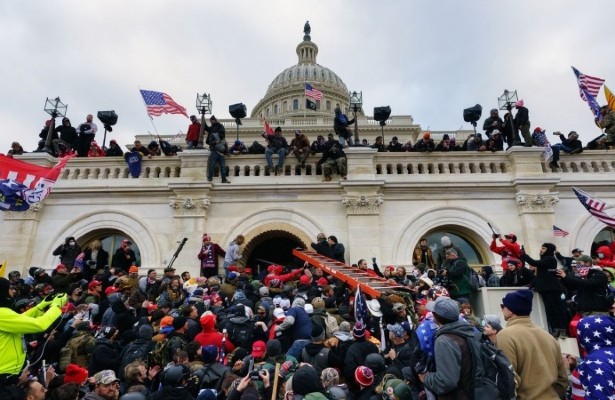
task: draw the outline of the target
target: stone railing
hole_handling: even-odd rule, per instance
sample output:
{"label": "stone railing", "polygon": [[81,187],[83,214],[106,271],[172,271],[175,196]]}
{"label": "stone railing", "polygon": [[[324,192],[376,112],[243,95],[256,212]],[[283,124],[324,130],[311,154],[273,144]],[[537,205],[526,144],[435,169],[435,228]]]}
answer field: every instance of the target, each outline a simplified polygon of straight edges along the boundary
{"label": "stone railing", "polygon": [[[443,182],[462,184],[473,181],[504,180],[542,177],[562,181],[577,181],[589,175],[596,180],[610,179],[615,169],[615,152],[596,150],[574,155],[561,154],[560,169],[553,170],[542,158],[542,149],[518,147],[505,152],[395,153],[378,153],[369,148],[352,148],[347,150],[348,168],[348,180],[383,180],[398,183],[426,183],[434,179]],[[226,156],[227,176],[235,178],[234,183],[264,183],[257,178],[263,177],[268,182],[277,179],[287,184],[318,182],[322,179],[322,166],[318,164],[321,154],[309,156],[303,169],[296,158],[289,153],[282,170],[277,177],[267,168],[264,155]],[[170,157],[161,156],[143,160],[141,174],[138,179],[165,182],[170,180],[186,178],[196,181],[205,180],[209,150],[189,150]],[[123,157],[102,158],[72,158],[62,172],[58,181],[110,181],[133,180]],[[17,158],[38,165],[52,166],[57,161],[44,153],[29,153]],[[274,165],[278,157],[274,156]]]}

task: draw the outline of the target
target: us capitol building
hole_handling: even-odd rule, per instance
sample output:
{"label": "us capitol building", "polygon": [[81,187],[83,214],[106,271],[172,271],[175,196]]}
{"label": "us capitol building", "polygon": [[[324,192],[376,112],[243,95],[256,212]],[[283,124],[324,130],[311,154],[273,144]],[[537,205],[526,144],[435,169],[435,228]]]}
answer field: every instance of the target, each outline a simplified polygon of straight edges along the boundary
{"label": "us capitol building", "polygon": [[[201,239],[204,232],[224,248],[239,234],[244,234],[243,261],[254,268],[262,268],[269,262],[288,263],[291,248],[309,246],[320,232],[335,236],[345,245],[347,263],[376,257],[380,265],[411,265],[412,253],[420,238],[425,237],[431,246],[439,246],[442,235],[449,235],[454,243],[461,246],[473,266],[499,265],[500,259],[488,250],[492,234],[488,222],[500,233],[515,232],[528,253],[536,259],[542,242],[554,242],[565,256],[576,246],[588,252],[595,240],[611,240],[610,231],[583,208],[570,187],[577,186],[611,204],[615,204],[613,185],[615,154],[607,151],[586,151],[576,156],[562,155],[561,169],[553,172],[541,157],[541,148],[513,148],[504,152],[402,153],[378,153],[372,148],[347,148],[348,178],[324,182],[317,155],[308,157],[307,168],[301,169],[292,154],[287,157],[283,173],[278,176],[266,174],[264,155],[226,156],[231,185],[222,185],[217,175],[212,183],[205,179],[209,150],[186,150],[175,156],[144,159],[140,178],[132,178],[122,157],[71,159],[49,197],[26,212],[1,212],[0,259],[8,259],[8,270],[18,269],[25,273],[30,266],[54,267],[60,262],[51,252],[69,236],[74,236],[82,249],[98,238],[111,256],[124,238],[130,239],[141,261],[142,272],[151,267],[161,270],[168,265],[182,238],[189,239],[173,264],[179,272],[186,270],[198,276]],[[298,128],[312,141],[332,131],[334,108],[339,105],[349,116],[348,89],[339,75],[317,63],[318,46],[312,42],[308,31],[296,49],[298,62],[277,75],[239,130],[239,136],[247,145],[261,139],[263,116],[273,127],[281,126],[289,142]],[[409,115],[391,115],[384,129],[386,143],[393,136],[415,143],[422,130]],[[372,142],[382,131],[378,122],[360,110],[357,120],[360,137]],[[304,85],[307,81],[324,93],[317,110],[305,110]],[[17,157],[31,163],[52,167],[57,161],[45,153],[32,153]],[[229,142],[235,139],[235,121],[223,119]],[[444,132],[463,141],[468,133],[432,131],[436,143]],[[571,233],[565,237],[553,237],[553,224]],[[136,139],[150,140],[144,135]]]}

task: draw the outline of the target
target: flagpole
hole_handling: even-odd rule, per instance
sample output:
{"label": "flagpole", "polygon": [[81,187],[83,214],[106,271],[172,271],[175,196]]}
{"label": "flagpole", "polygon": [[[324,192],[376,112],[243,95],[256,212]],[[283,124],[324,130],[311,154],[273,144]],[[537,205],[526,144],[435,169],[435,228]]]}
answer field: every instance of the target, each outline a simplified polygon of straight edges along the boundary
{"label": "flagpole", "polygon": [[306,83],[304,80],[304,99],[305,101],[303,102],[304,106],[304,120],[307,116],[306,114],[307,106],[307,96],[305,95],[306,89]]}
{"label": "flagpole", "polygon": [[147,114],[154,129],[158,137],[159,135],[159,134],[151,116],[147,110],[147,104],[145,103],[145,99],[144,99],[140,88],[138,88],[140,94],[145,108]]}

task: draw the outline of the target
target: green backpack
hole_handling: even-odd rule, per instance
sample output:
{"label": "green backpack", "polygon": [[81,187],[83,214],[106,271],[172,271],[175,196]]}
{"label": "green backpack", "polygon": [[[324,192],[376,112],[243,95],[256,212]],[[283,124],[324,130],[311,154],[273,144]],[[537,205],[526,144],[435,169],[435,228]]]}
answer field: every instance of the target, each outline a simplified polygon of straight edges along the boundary
{"label": "green backpack", "polygon": [[156,343],[154,349],[149,352],[148,357],[148,366],[151,367],[157,365],[163,368],[169,363],[169,340],[166,338]]}

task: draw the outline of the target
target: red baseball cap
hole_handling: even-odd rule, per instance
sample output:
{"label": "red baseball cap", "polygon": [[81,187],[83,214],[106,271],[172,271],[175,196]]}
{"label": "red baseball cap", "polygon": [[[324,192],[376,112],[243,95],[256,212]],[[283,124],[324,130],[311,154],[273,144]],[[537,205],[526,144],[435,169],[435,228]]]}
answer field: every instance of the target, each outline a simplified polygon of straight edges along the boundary
{"label": "red baseball cap", "polygon": [[118,292],[119,289],[113,286],[109,286],[105,291],[105,294],[107,297],[114,293]]}
{"label": "red baseball cap", "polygon": [[328,280],[326,278],[322,277],[317,280],[317,284],[320,286],[325,286],[329,284]]}
{"label": "red baseball cap", "polygon": [[91,289],[96,286],[102,285],[102,282],[101,282],[97,280],[95,280],[91,281],[88,285],[88,289]]}
{"label": "red baseball cap", "polygon": [[252,345],[252,349],[251,356],[255,358],[263,358],[266,352],[266,345],[264,341],[257,341]]}
{"label": "red baseball cap", "polygon": [[306,275],[302,275],[299,280],[299,283],[302,285],[308,285],[310,282],[310,277],[309,277]]}

